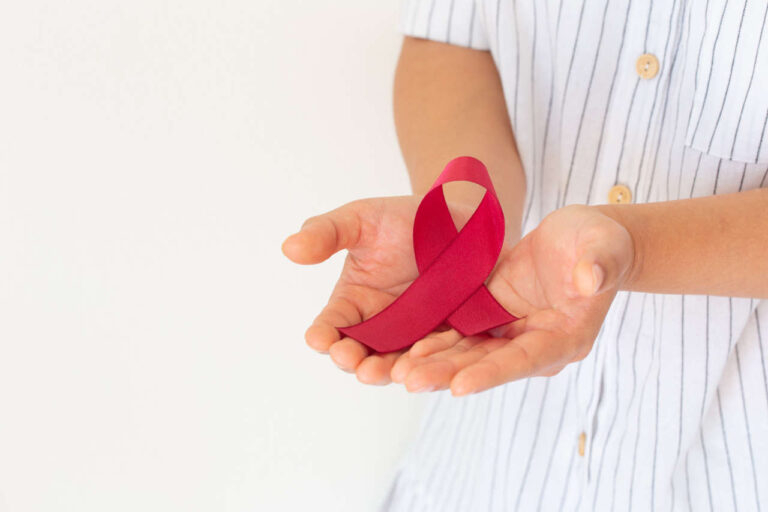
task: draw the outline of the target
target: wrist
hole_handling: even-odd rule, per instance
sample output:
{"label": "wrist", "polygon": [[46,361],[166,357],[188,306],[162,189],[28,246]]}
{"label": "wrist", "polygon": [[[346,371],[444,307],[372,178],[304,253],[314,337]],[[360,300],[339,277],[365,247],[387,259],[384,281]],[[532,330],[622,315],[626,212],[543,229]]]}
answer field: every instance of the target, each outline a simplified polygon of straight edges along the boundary
{"label": "wrist", "polygon": [[626,271],[620,279],[618,288],[621,290],[633,290],[642,273],[644,260],[643,256],[645,247],[643,234],[640,228],[643,224],[632,221],[633,205],[594,205],[589,207],[618,224],[627,232],[631,245],[630,256],[630,260]]}

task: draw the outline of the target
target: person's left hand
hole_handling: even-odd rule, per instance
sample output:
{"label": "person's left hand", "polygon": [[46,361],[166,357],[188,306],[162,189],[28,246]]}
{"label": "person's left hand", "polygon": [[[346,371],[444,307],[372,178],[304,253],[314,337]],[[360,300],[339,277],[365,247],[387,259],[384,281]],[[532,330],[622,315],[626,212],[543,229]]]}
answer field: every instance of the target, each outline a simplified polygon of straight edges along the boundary
{"label": "person's left hand", "polygon": [[525,377],[555,375],[569,363],[583,359],[590,350],[616,293],[630,277],[636,265],[632,238],[623,226],[594,207],[574,205],[553,212],[511,249],[504,251],[487,284],[489,290],[501,305],[520,320],[493,330],[488,334],[464,337],[453,329],[431,335],[419,341],[399,357],[391,371],[392,381],[404,383],[409,391],[425,391],[450,388],[453,395],[465,395]]}

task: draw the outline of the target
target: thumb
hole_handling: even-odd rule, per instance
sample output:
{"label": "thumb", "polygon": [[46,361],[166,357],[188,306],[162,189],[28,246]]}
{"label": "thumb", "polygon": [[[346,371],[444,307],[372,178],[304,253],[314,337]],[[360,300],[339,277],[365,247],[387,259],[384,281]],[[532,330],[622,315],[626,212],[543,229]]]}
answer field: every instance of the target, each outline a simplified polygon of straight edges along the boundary
{"label": "thumb", "polygon": [[352,202],[323,214],[308,218],[302,225],[299,231],[291,235],[284,240],[281,247],[283,254],[295,263],[304,264],[315,264],[324,261],[338,251],[352,247],[357,244],[360,238],[361,223],[356,202]]}
{"label": "thumb", "polygon": [[598,294],[606,290],[619,288],[627,276],[632,265],[634,252],[632,240],[625,228],[611,219],[607,219],[610,224],[595,230],[590,238],[583,243],[577,262],[574,267],[572,276],[575,287],[579,295],[586,297]]}

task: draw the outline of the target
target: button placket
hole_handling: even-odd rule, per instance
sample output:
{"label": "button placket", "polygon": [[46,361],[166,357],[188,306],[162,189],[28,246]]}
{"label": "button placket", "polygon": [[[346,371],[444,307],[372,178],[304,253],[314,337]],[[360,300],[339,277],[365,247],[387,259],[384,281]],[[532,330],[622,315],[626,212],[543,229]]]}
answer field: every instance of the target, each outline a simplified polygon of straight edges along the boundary
{"label": "button placket", "polygon": [[[615,315],[609,311],[605,321],[595,341],[594,350],[595,350],[594,373],[591,383],[593,395],[587,408],[583,414],[582,431],[584,435],[584,456],[579,458],[583,465],[582,480],[583,485],[587,486],[592,483],[593,446],[597,425],[597,415],[604,401],[604,393],[603,384],[608,346],[602,339],[606,333],[614,332],[616,327]],[[618,307],[615,300],[610,309]]]}
{"label": "button placket", "polygon": [[578,371],[575,370],[570,372],[569,383],[574,393],[574,400],[577,409],[576,422],[576,429],[573,430],[572,445],[574,461],[577,470],[575,476],[580,486],[585,487],[588,483],[585,457],[580,455],[580,444],[583,440],[585,454],[586,450],[587,426],[590,422],[589,417],[587,413],[589,406],[583,403],[580,394],[580,382],[585,380],[586,374],[591,374],[593,367],[588,364],[591,362],[589,356],[576,364],[581,366]]}
{"label": "button placket", "polygon": [[599,384],[601,377],[602,360],[599,356],[601,351],[597,345],[593,350],[595,350],[594,357],[591,367],[585,367],[582,371],[589,372],[590,399],[585,408],[581,410],[579,417],[579,427],[575,440],[575,445],[572,449],[576,450],[577,462],[582,469],[580,476],[581,484],[585,489],[590,483],[590,462],[591,442],[594,434],[596,405],[600,400],[600,389]]}

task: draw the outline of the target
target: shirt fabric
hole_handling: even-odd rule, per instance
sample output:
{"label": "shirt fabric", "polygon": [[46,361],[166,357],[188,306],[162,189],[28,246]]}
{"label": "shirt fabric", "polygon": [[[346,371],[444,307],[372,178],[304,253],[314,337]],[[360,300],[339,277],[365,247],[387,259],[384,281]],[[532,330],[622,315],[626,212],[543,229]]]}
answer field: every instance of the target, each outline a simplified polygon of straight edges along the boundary
{"label": "shirt fabric", "polygon": [[[431,393],[420,431],[402,459],[381,511],[612,511],[616,510],[715,511],[768,509],[768,301],[740,298],[619,292],[590,354],[552,378],[539,377],[513,382],[467,397],[453,398],[448,390]],[[700,197],[768,186],[768,40],[766,0],[411,0],[404,3],[400,28],[403,34],[490,51],[497,66],[528,185],[522,231],[532,231],[547,213],[570,203],[605,204],[611,187],[627,185],[635,203]],[[642,78],[636,69],[637,58],[650,53],[660,62],[654,78]],[[578,450],[580,435],[585,435],[584,456]]]}

